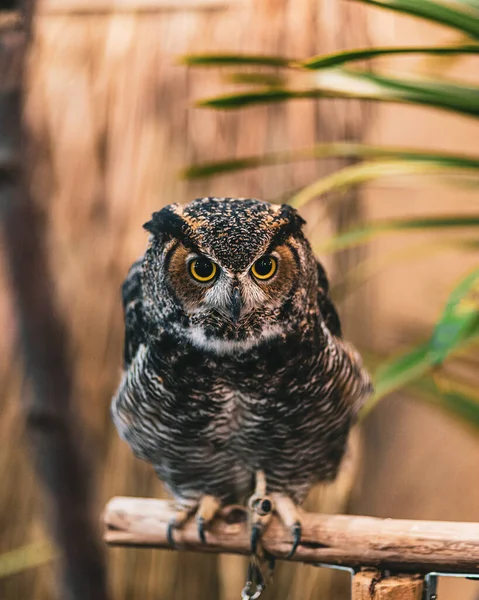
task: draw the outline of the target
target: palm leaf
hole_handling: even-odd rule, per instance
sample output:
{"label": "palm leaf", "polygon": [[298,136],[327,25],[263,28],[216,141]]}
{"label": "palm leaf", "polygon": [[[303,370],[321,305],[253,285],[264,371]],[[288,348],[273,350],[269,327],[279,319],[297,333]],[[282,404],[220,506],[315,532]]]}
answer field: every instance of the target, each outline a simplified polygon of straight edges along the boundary
{"label": "palm leaf", "polygon": [[346,142],[318,144],[308,148],[279,152],[273,152],[222,161],[208,162],[188,167],[181,172],[182,177],[188,179],[207,177],[218,174],[278,164],[323,158],[340,157],[361,159],[366,158],[391,158],[435,164],[439,166],[457,167],[461,169],[479,169],[479,157],[435,152],[428,150],[421,150],[396,147],[382,147],[371,145]]}
{"label": "palm leaf", "polygon": [[23,571],[49,563],[58,558],[59,554],[50,542],[45,541],[28,544],[0,555],[0,578],[10,576]]}
{"label": "palm leaf", "polygon": [[479,402],[472,389],[468,389],[463,386],[456,387],[452,385],[446,392],[437,386],[434,379],[430,377],[425,377],[417,380],[408,387],[407,389],[422,399],[446,412],[468,426],[472,426],[475,430],[479,430]]}
{"label": "palm leaf", "polygon": [[430,367],[429,356],[429,344],[425,343],[396,358],[385,362],[377,371],[374,378],[374,394],[367,402],[361,411],[361,418],[366,417],[376,405],[382,397],[412,382],[427,373]]}
{"label": "palm leaf", "polygon": [[279,56],[257,55],[226,53],[222,53],[212,54],[192,54],[184,56],[179,61],[189,66],[213,67],[226,66],[255,66],[278,67],[288,67],[298,63],[295,61]]}
{"label": "palm leaf", "polygon": [[288,100],[302,98],[312,98],[327,97],[317,90],[295,91],[283,88],[275,89],[229,94],[212,98],[201,100],[195,104],[199,107],[206,107],[218,109],[234,109],[246,107],[259,104],[278,102],[282,102]]}
{"label": "palm leaf", "polygon": [[[464,6],[465,10],[459,10],[431,0],[359,0],[360,2],[381,8],[387,9],[422,18],[463,32],[472,38],[479,39],[479,18],[477,10],[470,10],[475,5],[471,2],[461,2]],[[456,5],[461,3],[459,0]]]}
{"label": "palm leaf", "polygon": [[226,53],[210,54],[197,54],[185,55],[179,61],[187,66],[200,67],[220,67],[224,66],[233,67],[252,66],[292,68],[304,68],[313,70],[340,66],[351,62],[391,55],[415,54],[434,55],[447,55],[474,54],[479,53],[479,46],[475,44],[459,44],[428,47],[423,46],[403,47],[388,47],[355,49],[316,56],[304,61],[277,56]]}
{"label": "palm leaf", "polygon": [[[468,397],[472,399],[479,407],[479,391],[476,386],[472,386],[470,383],[466,383],[461,379],[460,381],[449,374],[435,370],[432,377],[439,392],[443,393],[456,392]],[[470,352],[468,355],[459,357],[461,364],[469,364],[463,359],[475,356]],[[477,362],[472,361],[476,370],[477,368]]]}
{"label": "palm leaf", "polygon": [[409,47],[387,47],[356,49],[344,51],[313,57],[305,61],[299,63],[302,67],[313,70],[336,67],[344,65],[351,62],[392,55],[408,55],[412,54],[448,56],[449,55],[474,54],[479,53],[479,44],[459,44],[457,45],[438,46],[428,47],[423,46]]}
{"label": "palm leaf", "polygon": [[442,408],[472,426],[479,429],[479,405],[469,397],[457,392],[438,393],[436,403]]}
{"label": "palm leaf", "polygon": [[435,328],[430,342],[431,350],[431,357],[434,364],[442,363],[461,340],[470,336],[473,331],[479,329],[479,268],[476,268],[463,279],[454,289],[450,295],[442,315]]}
{"label": "palm leaf", "polygon": [[389,219],[372,221],[361,227],[337,234],[331,238],[319,247],[314,250],[319,253],[333,252],[353,247],[368,241],[380,234],[390,232],[413,231],[421,231],[436,230],[443,231],[447,229],[465,228],[467,229],[479,226],[479,215],[475,213],[470,215],[451,215],[436,217],[425,216],[408,219]]}
{"label": "palm leaf", "polygon": [[[369,413],[384,396],[414,382],[435,368],[437,364],[435,355],[430,342],[426,342],[399,356],[385,362],[377,371],[375,375],[375,392],[360,412],[363,419]],[[479,339],[479,322],[476,322],[475,326],[470,328],[462,335],[454,340],[448,347],[448,355],[453,355],[464,350]]]}
{"label": "palm leaf", "polygon": [[472,116],[479,116],[479,87],[462,85],[443,81],[430,80],[425,78],[407,79],[394,78],[372,73],[338,68],[315,72],[316,82],[316,87],[323,95],[332,94],[345,97],[392,102],[410,103],[433,107]]}
{"label": "palm leaf", "polygon": [[320,179],[306,187],[292,197],[289,203],[296,208],[301,207],[314,198],[327,192],[345,190],[357,185],[384,178],[411,175],[420,175],[452,173],[470,179],[472,167],[466,169],[461,173],[456,164],[430,160],[419,161],[409,160],[395,160],[391,161],[378,161],[358,164],[346,167]]}
{"label": "palm leaf", "polygon": [[[221,109],[234,109],[261,104],[308,98],[314,99],[340,97],[415,104],[433,107],[475,117],[479,116],[479,87],[432,80],[418,79],[404,79],[389,77],[367,72],[355,71],[338,68],[311,72],[311,80],[313,87],[302,89],[285,88],[277,87],[258,91],[235,93],[198,101],[197,106]],[[257,81],[261,81],[261,74],[256,74]],[[268,79],[263,81],[267,85]]]}

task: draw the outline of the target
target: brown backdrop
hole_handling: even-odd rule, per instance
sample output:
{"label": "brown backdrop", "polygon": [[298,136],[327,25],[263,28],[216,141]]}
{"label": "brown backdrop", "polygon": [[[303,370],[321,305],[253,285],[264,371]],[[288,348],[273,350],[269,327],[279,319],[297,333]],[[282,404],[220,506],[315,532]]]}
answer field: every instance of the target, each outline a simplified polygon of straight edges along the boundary
{"label": "brown backdrop", "polygon": [[[47,12],[48,1],[35,22],[35,35],[29,66],[26,115],[32,136],[33,192],[47,219],[52,266],[71,333],[77,409],[83,424],[84,444],[92,463],[99,511],[110,495],[159,496],[163,493],[151,467],[135,460],[110,423],[109,402],[119,378],[122,347],[122,321],[118,289],[130,263],[145,249],[146,235],[141,226],[153,211],[170,202],[182,202],[203,195],[250,196],[276,200],[339,164],[331,160],[326,167],[311,163],[277,167],[190,184],[178,180],[178,170],[189,162],[305,146],[320,140],[362,139],[366,115],[357,103],[304,101],[225,114],[191,108],[194,100],[225,89],[218,71],[193,71],[177,64],[178,56],[190,51],[237,50],[302,56],[367,42],[363,8],[337,0],[253,0],[232,2],[220,10],[202,10],[201,5],[184,11],[163,11],[73,14]],[[18,403],[22,374],[13,339],[13,326],[7,290],[3,285],[0,305],[6,325],[0,360],[1,405],[0,436],[7,451],[0,454],[0,553],[46,537],[42,524],[42,495],[34,483],[22,437],[23,425]],[[238,598],[246,570],[242,559],[137,550],[116,549],[107,551],[114,598]],[[312,567],[278,568],[274,597],[280,592],[281,598],[329,598],[329,575]],[[46,600],[54,595],[51,564],[0,580],[0,598]],[[309,505],[326,510],[344,510],[357,464],[357,451],[337,485],[327,492],[315,491]],[[359,207],[352,194],[330,222],[319,221],[314,206],[304,211],[316,236],[356,217]]]}

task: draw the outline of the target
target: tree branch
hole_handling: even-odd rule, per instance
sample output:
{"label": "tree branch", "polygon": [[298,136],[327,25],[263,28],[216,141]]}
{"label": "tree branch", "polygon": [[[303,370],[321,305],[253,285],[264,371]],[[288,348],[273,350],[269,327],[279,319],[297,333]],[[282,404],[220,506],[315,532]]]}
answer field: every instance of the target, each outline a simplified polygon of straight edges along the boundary
{"label": "tree branch", "polygon": [[[303,521],[302,542],[292,560],[308,563],[321,563],[354,567],[371,567],[402,572],[426,573],[434,570],[440,570],[446,572],[479,573],[479,523],[435,522],[385,519],[358,516],[327,515],[307,513]],[[119,497],[112,499],[106,507],[104,514],[105,531],[104,538],[107,543],[114,545],[169,548],[166,534],[167,524],[174,514],[173,508],[165,501],[150,499]],[[207,545],[199,541],[195,522],[191,520],[183,530],[175,531],[175,538],[180,549],[210,552],[232,553],[248,555],[250,551],[248,527],[245,522],[230,523],[217,519],[207,534]],[[265,550],[279,558],[285,557],[291,548],[291,537],[289,532],[274,518],[263,539]]]}

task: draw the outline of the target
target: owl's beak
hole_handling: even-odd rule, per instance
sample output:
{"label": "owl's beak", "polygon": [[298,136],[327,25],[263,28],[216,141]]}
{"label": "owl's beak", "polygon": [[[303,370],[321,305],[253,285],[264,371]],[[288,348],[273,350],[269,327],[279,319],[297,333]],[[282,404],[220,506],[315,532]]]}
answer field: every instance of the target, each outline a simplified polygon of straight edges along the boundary
{"label": "owl's beak", "polygon": [[239,288],[235,287],[232,294],[231,301],[231,312],[233,323],[236,324],[240,316],[241,309],[242,305],[241,296]]}

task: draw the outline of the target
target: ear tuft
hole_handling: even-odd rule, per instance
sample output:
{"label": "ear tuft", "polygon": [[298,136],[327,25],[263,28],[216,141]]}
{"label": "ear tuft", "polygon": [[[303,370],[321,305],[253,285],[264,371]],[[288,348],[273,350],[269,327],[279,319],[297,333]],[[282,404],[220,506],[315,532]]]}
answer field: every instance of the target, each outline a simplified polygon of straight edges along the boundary
{"label": "ear tuft", "polygon": [[153,213],[150,221],[146,222],[143,226],[147,231],[154,235],[161,235],[166,234],[175,237],[179,237],[183,231],[184,222],[180,215],[177,214],[174,209],[175,205],[169,205],[158,211]]}
{"label": "ear tuft", "polygon": [[275,216],[275,220],[277,225],[277,230],[270,243],[270,247],[274,247],[281,244],[292,235],[302,236],[302,228],[305,223],[305,221],[299,214],[296,209],[286,204],[280,206],[278,211]]}
{"label": "ear tuft", "polygon": [[293,207],[287,204],[282,204],[279,214],[279,219],[284,219],[287,223],[282,227],[290,233],[295,233],[300,231],[306,222],[300,215],[297,210]]}

